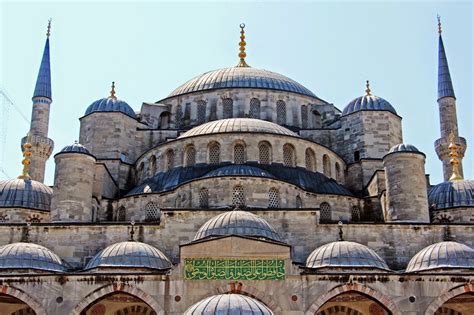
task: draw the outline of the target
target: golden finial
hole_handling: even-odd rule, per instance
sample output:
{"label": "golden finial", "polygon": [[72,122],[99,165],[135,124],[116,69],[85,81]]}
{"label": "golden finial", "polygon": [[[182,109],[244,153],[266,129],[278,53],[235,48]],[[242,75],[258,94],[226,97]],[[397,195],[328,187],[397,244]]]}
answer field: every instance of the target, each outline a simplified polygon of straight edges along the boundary
{"label": "golden finial", "polygon": [[366,82],[366,88],[365,93],[366,91],[366,96],[371,96],[371,91],[369,81],[368,79]]}
{"label": "golden finial", "polygon": [[31,133],[29,132],[23,145],[23,155],[24,159],[22,160],[23,168],[22,174],[17,178],[19,179],[30,180],[31,178],[29,174],[30,157],[32,153],[31,152],[30,150],[32,146],[31,143]]}
{"label": "golden finial", "polygon": [[240,30],[241,37],[240,35],[239,50],[240,51],[238,55],[240,59],[240,61],[236,67],[249,67],[245,60],[246,56],[245,48],[246,44],[245,39],[245,30],[244,32],[245,25],[243,22],[241,25],[240,23],[241,32]]}
{"label": "golden finial", "polygon": [[450,163],[452,166],[452,174],[450,178],[449,177],[449,181],[454,181],[461,180],[463,179],[461,175],[460,176],[459,165],[460,163],[458,158],[459,156],[458,151],[458,147],[455,142],[456,138],[453,132],[451,131],[449,138],[450,143],[448,147],[450,159]]}
{"label": "golden finial", "polygon": [[111,88],[110,95],[108,98],[116,100],[118,98],[115,95],[116,91],[115,93],[115,83],[113,80]]}
{"label": "golden finial", "polygon": [[48,38],[50,35],[51,27],[51,23],[52,19],[51,18],[48,20],[47,32],[46,34]]}
{"label": "golden finial", "polygon": [[442,28],[441,19],[440,15],[437,15],[438,25],[438,33],[441,34],[442,32]]}

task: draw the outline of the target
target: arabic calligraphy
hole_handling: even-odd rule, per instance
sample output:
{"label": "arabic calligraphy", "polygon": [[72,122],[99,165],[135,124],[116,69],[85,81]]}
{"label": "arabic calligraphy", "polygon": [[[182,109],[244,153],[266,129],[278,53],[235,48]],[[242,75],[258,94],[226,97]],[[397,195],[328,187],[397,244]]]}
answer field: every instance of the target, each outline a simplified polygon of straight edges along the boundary
{"label": "arabic calligraphy", "polygon": [[283,259],[228,259],[224,258],[218,259],[198,258],[186,258],[184,268],[184,277],[188,280],[285,280],[285,265]]}

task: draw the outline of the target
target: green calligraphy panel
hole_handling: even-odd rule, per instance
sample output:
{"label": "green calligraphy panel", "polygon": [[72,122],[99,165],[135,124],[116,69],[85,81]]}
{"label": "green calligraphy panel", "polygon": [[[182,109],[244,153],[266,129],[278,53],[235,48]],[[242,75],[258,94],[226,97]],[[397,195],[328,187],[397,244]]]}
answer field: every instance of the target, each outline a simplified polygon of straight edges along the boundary
{"label": "green calligraphy panel", "polygon": [[185,261],[184,271],[185,273],[184,277],[188,280],[285,280],[285,267],[284,260],[280,259],[227,259],[187,258]]}

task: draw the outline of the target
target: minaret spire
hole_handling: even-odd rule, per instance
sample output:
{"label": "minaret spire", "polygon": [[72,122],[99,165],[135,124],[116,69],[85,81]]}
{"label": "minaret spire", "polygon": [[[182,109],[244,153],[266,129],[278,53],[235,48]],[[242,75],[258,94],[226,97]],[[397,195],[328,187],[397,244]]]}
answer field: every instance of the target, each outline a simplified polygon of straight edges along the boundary
{"label": "minaret spire", "polygon": [[43,55],[38,74],[34,92],[33,99],[37,97],[43,97],[48,99],[52,102],[51,84],[50,61],[50,50],[49,39],[51,32],[51,18],[48,22],[47,32],[46,34],[47,36],[43,53]]}
{"label": "minaret spire", "polygon": [[443,41],[441,33],[442,33],[442,29],[440,17],[438,14],[438,25],[439,41],[438,64],[438,99],[445,97],[455,97],[454,91],[449,69]]}

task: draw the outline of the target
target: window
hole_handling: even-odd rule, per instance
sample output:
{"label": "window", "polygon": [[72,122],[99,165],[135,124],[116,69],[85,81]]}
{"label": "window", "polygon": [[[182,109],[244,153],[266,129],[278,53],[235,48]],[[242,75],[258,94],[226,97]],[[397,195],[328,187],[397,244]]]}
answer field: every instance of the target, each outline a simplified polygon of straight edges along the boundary
{"label": "window", "polygon": [[296,197],[296,208],[301,209],[299,208],[303,208],[303,205],[301,197],[298,194]]}
{"label": "window", "polygon": [[169,124],[171,115],[169,112],[162,112],[160,115],[159,120],[160,118],[160,129],[165,129],[169,128]]}
{"label": "window", "polygon": [[137,169],[137,173],[136,178],[137,176],[137,182],[141,179],[144,167],[144,163],[142,162],[141,162],[138,167]]}
{"label": "window", "polygon": [[295,167],[295,151],[293,146],[289,144],[285,144],[283,147],[283,162],[285,166],[291,167]]}
{"label": "window", "polygon": [[154,176],[156,172],[156,157],[153,155],[152,155],[149,162],[149,176]]}
{"label": "window", "polygon": [[351,215],[352,221],[356,222],[360,221],[360,210],[358,206],[352,206],[351,213]]}
{"label": "window", "polygon": [[331,173],[330,160],[328,155],[324,154],[323,157],[323,174],[328,177],[331,177]]}
{"label": "window", "polygon": [[220,146],[218,143],[214,142],[209,145],[209,163],[212,164],[216,164],[220,163]]}
{"label": "window", "polygon": [[126,221],[126,210],[124,206],[122,206],[118,208],[116,214],[116,221],[122,221],[120,222]]}
{"label": "window", "polygon": [[225,98],[222,100],[223,106],[223,118],[232,118],[233,116],[233,100],[229,98]]}
{"label": "window", "polygon": [[309,148],[307,148],[305,152],[305,159],[306,169],[310,171],[315,172],[316,170],[316,161],[315,154],[313,150]]}
{"label": "window", "polygon": [[342,173],[340,165],[337,161],[335,164],[336,179],[338,182],[342,182]]}
{"label": "window", "polygon": [[31,223],[41,223],[42,219],[43,218],[41,218],[37,215],[33,215],[27,218],[29,219],[27,221]]}
{"label": "window", "polygon": [[245,206],[245,196],[243,186],[239,185],[238,185],[233,188],[232,197],[232,205],[237,206]]}
{"label": "window", "polygon": [[199,194],[199,207],[202,208],[208,208],[209,206],[209,192],[207,188],[201,188]]}
{"label": "window", "polygon": [[201,100],[197,102],[197,123],[200,124],[204,123],[206,119],[206,102],[203,100]]}
{"label": "window", "polygon": [[148,222],[159,222],[160,220],[161,215],[161,211],[158,204],[155,202],[150,202],[146,204],[145,209],[145,221]]}
{"label": "window", "polygon": [[269,203],[268,207],[271,208],[279,208],[280,204],[279,192],[278,189],[274,188],[271,188],[269,191]]}
{"label": "window", "polygon": [[256,98],[252,98],[250,101],[250,108],[249,117],[252,118],[260,119],[260,101]]}
{"label": "window", "polygon": [[9,220],[7,215],[6,214],[4,215],[0,215],[0,223],[4,223],[8,221]]}
{"label": "window", "polygon": [[321,115],[318,111],[314,110],[312,111],[313,121],[313,127],[316,128],[321,128],[322,126],[322,122]]}
{"label": "window", "polygon": [[258,145],[259,150],[259,163],[262,164],[270,164],[271,162],[271,147],[269,143],[267,142],[263,142]]}
{"label": "window", "polygon": [[166,171],[170,171],[174,166],[174,157],[175,159],[174,151],[171,149],[170,149],[166,152],[165,159],[165,169]]}
{"label": "window", "polygon": [[286,124],[286,105],[284,101],[282,100],[278,100],[276,104],[277,106],[277,124]]}
{"label": "window", "polygon": [[360,153],[359,151],[355,151],[354,154],[354,161],[356,162],[360,160]]}
{"label": "window", "polygon": [[193,145],[190,145],[186,147],[185,152],[185,166],[191,166],[195,165],[196,161],[196,151]]}
{"label": "window", "polygon": [[184,124],[183,123],[183,112],[182,107],[179,103],[176,108],[176,127],[178,129],[182,128]]}
{"label": "window", "polygon": [[331,207],[328,202],[324,202],[320,204],[320,222],[330,222],[332,218],[331,215]]}
{"label": "window", "polygon": [[304,129],[308,128],[308,106],[306,105],[302,105],[301,108],[301,118],[302,128]]}
{"label": "window", "polygon": [[237,164],[243,164],[246,162],[245,149],[244,145],[242,144],[236,144],[234,147],[234,163]]}

